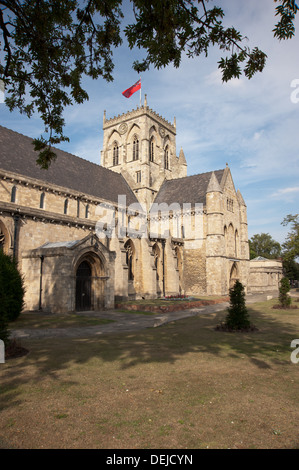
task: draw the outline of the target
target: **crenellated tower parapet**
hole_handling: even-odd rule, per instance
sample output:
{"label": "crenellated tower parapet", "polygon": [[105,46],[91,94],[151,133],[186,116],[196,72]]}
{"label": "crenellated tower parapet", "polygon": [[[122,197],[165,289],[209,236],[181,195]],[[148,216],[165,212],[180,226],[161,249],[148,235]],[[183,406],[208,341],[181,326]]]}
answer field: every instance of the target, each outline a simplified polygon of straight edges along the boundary
{"label": "crenellated tower parapet", "polygon": [[108,119],[105,111],[103,118],[103,149],[101,153],[101,165],[114,171],[122,174],[140,202],[144,204],[149,208],[161,186],[164,180],[183,177],[187,175],[187,165],[185,157],[176,155],[176,121],[171,123],[149,107],[145,96],[144,104],[137,108]]}

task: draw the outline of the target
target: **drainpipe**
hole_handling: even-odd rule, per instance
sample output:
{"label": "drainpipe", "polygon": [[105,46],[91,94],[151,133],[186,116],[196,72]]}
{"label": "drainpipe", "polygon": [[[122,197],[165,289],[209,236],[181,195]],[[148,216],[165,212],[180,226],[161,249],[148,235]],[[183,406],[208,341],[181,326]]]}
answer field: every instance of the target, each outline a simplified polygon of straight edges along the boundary
{"label": "drainpipe", "polygon": [[39,301],[39,310],[42,310],[42,284],[43,266],[44,257],[42,254],[40,257],[40,284]]}
{"label": "drainpipe", "polygon": [[162,243],[162,264],[163,272],[163,297],[165,297],[165,241],[163,238]]}

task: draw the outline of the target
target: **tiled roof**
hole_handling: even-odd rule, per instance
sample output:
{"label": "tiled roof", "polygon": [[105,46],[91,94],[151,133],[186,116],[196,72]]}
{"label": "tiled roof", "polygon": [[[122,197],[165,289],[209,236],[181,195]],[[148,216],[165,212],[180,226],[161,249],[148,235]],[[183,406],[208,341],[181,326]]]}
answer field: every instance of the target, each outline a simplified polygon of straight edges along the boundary
{"label": "tiled roof", "polygon": [[110,201],[116,203],[118,202],[118,195],[126,195],[126,200],[128,205],[138,201],[122,175],[98,165],[58,149],[54,150],[57,156],[57,160],[53,161],[48,170],[41,169],[36,163],[37,155],[32,144],[32,139],[4,127],[0,126],[0,169],[16,173],[23,176],[37,179],[43,182],[53,184],[68,189],[77,191],[83,194]]}
{"label": "tiled roof", "polygon": [[[177,203],[181,205],[185,203],[189,203],[193,205],[196,203],[201,203],[205,204],[206,200],[206,191],[213,172],[207,172],[201,174],[189,176],[172,180],[166,180],[162,185],[156,197],[154,202],[159,204],[164,203],[168,204]],[[225,169],[213,171],[220,185]]]}

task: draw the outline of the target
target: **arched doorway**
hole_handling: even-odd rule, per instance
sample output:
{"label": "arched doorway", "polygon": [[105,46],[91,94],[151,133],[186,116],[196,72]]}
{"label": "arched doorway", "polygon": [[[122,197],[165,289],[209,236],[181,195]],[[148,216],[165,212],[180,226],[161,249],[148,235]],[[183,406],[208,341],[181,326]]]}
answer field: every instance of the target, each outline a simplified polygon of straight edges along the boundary
{"label": "arched doorway", "polygon": [[4,252],[6,254],[8,254],[9,248],[9,235],[8,231],[3,223],[0,220],[0,250]]}
{"label": "arched doorway", "polygon": [[87,260],[83,260],[80,264],[77,269],[76,276],[76,310],[78,311],[91,310],[91,286],[92,274],[91,267]]}

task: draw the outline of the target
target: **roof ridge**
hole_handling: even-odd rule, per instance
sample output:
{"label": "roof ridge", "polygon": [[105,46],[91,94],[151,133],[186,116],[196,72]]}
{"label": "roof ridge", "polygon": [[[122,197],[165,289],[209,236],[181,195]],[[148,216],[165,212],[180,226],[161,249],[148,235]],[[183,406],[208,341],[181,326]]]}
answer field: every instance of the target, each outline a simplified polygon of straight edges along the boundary
{"label": "roof ridge", "polygon": [[164,181],[163,185],[165,182],[178,181],[176,180],[181,180],[197,176],[200,176],[210,174],[221,171],[222,171],[226,170],[223,168],[221,169],[216,170],[212,170],[202,173],[197,173],[195,174],[182,177],[175,178],[171,179],[164,180]]}
{"label": "roof ridge", "polygon": [[[52,149],[58,151],[76,158],[88,163],[104,169],[105,170],[114,174],[119,174],[105,167],[100,164],[91,161],[74,154],[70,152],[66,151],[54,146],[51,146]],[[0,127],[5,129],[10,132],[17,134],[23,137],[32,141],[34,140],[34,138],[17,131],[11,129],[6,127],[7,126],[0,125]]]}
{"label": "roof ridge", "polygon": [[[121,173],[108,169],[101,165],[88,160],[61,149],[53,147],[53,150],[57,152],[57,161],[50,165],[48,170],[43,170],[36,162],[37,158],[32,144],[33,138],[21,133],[0,125],[0,137],[4,144],[3,155],[0,154],[0,167],[26,177],[35,178],[41,182],[53,184],[83,193],[90,196],[106,199],[117,203],[117,191],[111,188],[120,188],[127,197],[127,204],[138,201],[134,192]],[[16,152],[12,158],[13,168],[7,160],[5,164],[5,154],[11,152],[10,147]],[[22,148],[24,153],[24,158],[28,154],[30,162],[29,166],[25,164],[26,159],[22,158],[20,154]],[[107,193],[103,193],[104,190],[98,188],[100,181],[106,192]],[[82,180],[82,172],[85,175]],[[88,183],[86,178],[90,178]],[[67,171],[68,167],[71,171]]]}

